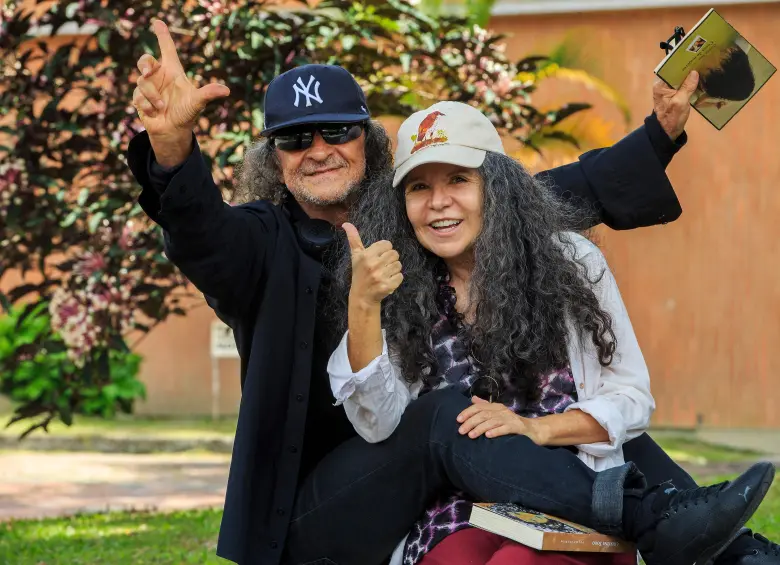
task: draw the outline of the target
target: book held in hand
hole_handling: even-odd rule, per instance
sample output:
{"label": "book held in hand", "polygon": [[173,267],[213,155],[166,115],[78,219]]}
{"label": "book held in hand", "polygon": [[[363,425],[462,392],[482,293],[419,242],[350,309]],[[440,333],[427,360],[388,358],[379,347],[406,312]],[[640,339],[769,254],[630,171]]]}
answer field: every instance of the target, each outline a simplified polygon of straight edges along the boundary
{"label": "book held in hand", "polygon": [[700,76],[699,85],[690,100],[693,107],[719,131],[737,114],[774,74],[776,69],[768,60],[714,9],[710,9],[700,21],[681,39],[677,41],[673,48],[655,69],[655,73],[671,87],[678,89],[692,69],[698,71]]}
{"label": "book held in hand", "polygon": [[636,548],[634,544],[615,537],[601,534],[589,528],[510,503],[473,503],[469,524],[502,536],[538,550],[585,552],[624,553],[636,553]]}

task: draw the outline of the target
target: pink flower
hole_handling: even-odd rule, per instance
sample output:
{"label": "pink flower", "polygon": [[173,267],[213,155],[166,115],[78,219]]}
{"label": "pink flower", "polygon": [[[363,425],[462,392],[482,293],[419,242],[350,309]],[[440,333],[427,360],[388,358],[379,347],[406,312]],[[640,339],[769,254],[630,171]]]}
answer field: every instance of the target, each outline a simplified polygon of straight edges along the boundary
{"label": "pink flower", "polygon": [[55,292],[49,307],[51,316],[56,319],[56,325],[60,327],[64,326],[70,319],[79,316],[79,305],[75,298],[67,293],[62,287]]}
{"label": "pink flower", "polygon": [[27,177],[25,167],[24,161],[18,159],[13,161],[7,162],[0,164],[0,192],[16,192],[25,181]]}
{"label": "pink flower", "polygon": [[[96,347],[107,346],[108,336],[124,333],[132,329],[136,308],[132,302],[131,290],[128,278],[120,282],[116,277],[104,277],[100,282],[91,277],[82,288],[61,287],[54,291],[49,307],[52,328],[62,339],[68,348],[69,358],[79,366],[83,366],[91,351]],[[70,282],[84,284],[83,278],[76,276]]]}
{"label": "pink flower", "polygon": [[100,271],[104,270],[107,266],[106,260],[103,256],[93,252],[85,252],[73,267],[73,273],[85,277],[89,277]]}
{"label": "pink flower", "polygon": [[507,75],[502,75],[494,86],[494,90],[498,96],[503,97],[507,95],[511,91],[513,84],[512,79]]}

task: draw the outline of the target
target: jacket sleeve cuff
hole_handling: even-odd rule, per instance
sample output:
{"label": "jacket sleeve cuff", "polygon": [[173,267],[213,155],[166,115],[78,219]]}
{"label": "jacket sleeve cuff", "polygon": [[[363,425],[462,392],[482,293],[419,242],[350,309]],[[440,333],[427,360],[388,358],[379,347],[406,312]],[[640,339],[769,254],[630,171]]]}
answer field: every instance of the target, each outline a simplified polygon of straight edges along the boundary
{"label": "jacket sleeve cuff", "polygon": [[329,360],[327,368],[329,375],[332,392],[336,401],[335,406],[341,405],[358,391],[365,388],[373,388],[377,385],[381,385],[389,390],[393,388],[387,386],[387,382],[394,378],[392,372],[384,330],[382,329],[383,343],[382,353],[361,370],[353,373],[348,356],[347,343],[349,332],[347,331]]}
{"label": "jacket sleeve cuff", "polygon": [[583,172],[602,208],[602,219],[609,227],[618,230],[652,226],[673,221],[681,215],[682,209],[670,181],[651,144],[647,129],[644,124],[608,149],[590,151],[579,157]]}
{"label": "jacket sleeve cuff", "polygon": [[162,195],[172,179],[178,171],[182,168],[183,164],[168,168],[161,166],[155,159],[153,152],[149,150],[148,157],[148,173],[151,183],[158,193]]}
{"label": "jacket sleeve cuff", "polygon": [[687,132],[683,132],[676,140],[672,140],[663,129],[654,110],[653,113],[645,119],[645,129],[655,152],[664,169],[668,166],[675,154],[687,144]]}
{"label": "jacket sleeve cuff", "polygon": [[199,147],[193,135],[193,151],[184,163],[176,168],[167,170],[162,176],[172,175],[166,187],[162,190],[159,184],[164,181],[158,173],[152,178],[151,164],[153,159],[153,152],[147,131],[134,136],[129,145],[127,154],[128,166],[143,189],[139,197],[139,203],[146,214],[163,228],[168,229],[165,219],[166,213],[173,212],[179,217],[186,209],[214,209],[222,204],[223,200],[222,194],[212,180],[211,173],[204,160]]}
{"label": "jacket sleeve cuff", "polygon": [[583,444],[576,446],[579,450],[597,457],[604,457],[612,454],[621,449],[626,440],[626,430],[623,416],[618,408],[606,398],[597,396],[587,400],[572,404],[566,408],[566,412],[577,409],[592,416],[607,432],[609,437],[609,442],[600,442],[589,444]]}

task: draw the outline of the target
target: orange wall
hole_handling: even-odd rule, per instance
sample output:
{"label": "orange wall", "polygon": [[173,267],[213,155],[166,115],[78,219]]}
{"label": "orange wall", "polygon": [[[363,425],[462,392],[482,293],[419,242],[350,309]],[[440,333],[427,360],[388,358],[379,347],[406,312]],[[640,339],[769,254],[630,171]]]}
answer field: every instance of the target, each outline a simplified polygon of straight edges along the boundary
{"label": "orange wall", "polygon": [[[202,306],[195,308],[185,317],[175,317],[155,329],[142,340],[136,349],[144,358],[141,377],[147,388],[147,401],[138,405],[137,412],[143,414],[175,415],[180,414],[211,414],[211,362],[209,354],[210,324],[216,318],[204,301]],[[221,390],[219,407],[222,414],[236,414],[240,398],[239,365],[237,360],[225,359],[219,361]]]}
{"label": "orange wall", "polygon": [[[684,208],[683,217],[667,226],[620,233],[601,231],[601,240],[621,288],[651,372],[654,394],[658,403],[655,424],[693,427],[700,416],[704,425],[722,427],[780,427],[780,389],[776,385],[780,378],[780,249],[777,219],[780,215],[780,74],[773,78],[723,131],[718,132],[694,111],[688,124],[689,144],[674,160],[668,171]],[[601,77],[619,89],[631,105],[633,126],[639,125],[651,107],[652,70],[664,55],[658,46],[678,24],[688,29],[707,10],[692,8],[499,18],[492,22],[493,29],[513,35],[508,40],[508,54],[519,57],[530,52],[544,52],[569,32],[581,37],[583,50],[601,60]],[[780,4],[718,6],[718,11],[778,67],[780,63]],[[553,100],[561,96],[561,90],[539,92]]]}

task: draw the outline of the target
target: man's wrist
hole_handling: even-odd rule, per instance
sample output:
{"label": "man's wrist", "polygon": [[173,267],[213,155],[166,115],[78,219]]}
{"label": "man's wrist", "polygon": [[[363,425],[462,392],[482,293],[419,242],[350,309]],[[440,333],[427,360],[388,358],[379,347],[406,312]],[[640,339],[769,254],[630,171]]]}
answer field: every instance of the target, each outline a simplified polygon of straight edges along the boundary
{"label": "man's wrist", "polygon": [[687,135],[684,130],[674,141],[668,134],[661,124],[655,111],[645,119],[645,130],[649,138],[652,147],[656,155],[664,168],[666,168],[674,156],[687,142]]}
{"label": "man's wrist", "polygon": [[191,154],[193,149],[193,145],[192,132],[187,132],[185,136],[184,134],[170,136],[166,135],[161,135],[149,136],[149,140],[153,150],[155,161],[161,166],[167,168],[174,168],[184,163]]}

